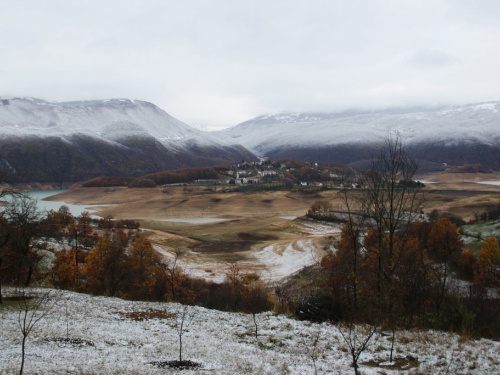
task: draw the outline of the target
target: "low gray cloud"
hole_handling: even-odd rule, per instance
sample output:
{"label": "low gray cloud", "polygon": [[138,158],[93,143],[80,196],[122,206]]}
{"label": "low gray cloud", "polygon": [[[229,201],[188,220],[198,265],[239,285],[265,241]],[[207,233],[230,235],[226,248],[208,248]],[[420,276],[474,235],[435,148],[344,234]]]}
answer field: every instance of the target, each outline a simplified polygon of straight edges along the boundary
{"label": "low gray cloud", "polygon": [[460,61],[459,59],[447,53],[442,51],[435,50],[419,49],[413,56],[410,60],[411,64],[418,67],[423,68],[444,67],[452,65]]}
{"label": "low gray cloud", "polygon": [[50,0],[0,0],[0,95],[23,95],[61,101],[126,97],[150,101],[188,124],[215,127],[226,127],[265,113],[284,111],[336,111],[355,108],[379,108],[410,105],[414,106],[500,100],[500,77],[496,73],[500,58],[500,25],[497,21],[499,8],[496,1],[480,0],[476,3],[464,0],[310,0],[255,0],[248,2],[229,0],[150,0],[143,2],[132,0],[96,0],[74,1]]}

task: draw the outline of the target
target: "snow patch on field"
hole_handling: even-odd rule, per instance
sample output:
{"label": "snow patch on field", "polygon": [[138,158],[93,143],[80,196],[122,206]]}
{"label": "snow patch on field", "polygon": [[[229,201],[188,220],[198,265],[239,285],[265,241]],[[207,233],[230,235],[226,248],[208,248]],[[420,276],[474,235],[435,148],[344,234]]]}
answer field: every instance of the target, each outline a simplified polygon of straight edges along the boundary
{"label": "snow patch on field", "polygon": [[259,263],[265,264],[266,268],[261,271],[261,278],[267,281],[275,282],[283,279],[297,272],[304,267],[319,263],[320,258],[325,255],[320,242],[313,238],[307,238],[291,241],[293,242],[283,242],[271,244],[254,253],[253,255]]}

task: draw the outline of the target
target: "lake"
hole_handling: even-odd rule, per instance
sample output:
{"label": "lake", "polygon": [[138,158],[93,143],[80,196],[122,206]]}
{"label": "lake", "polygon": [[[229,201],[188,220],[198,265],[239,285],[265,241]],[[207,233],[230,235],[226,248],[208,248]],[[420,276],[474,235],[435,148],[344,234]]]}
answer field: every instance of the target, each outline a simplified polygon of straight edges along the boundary
{"label": "lake", "polygon": [[[52,210],[57,211],[63,205],[67,206],[73,216],[80,216],[83,211],[93,212],[92,207],[101,206],[104,205],[77,205],[71,204],[61,201],[56,202],[54,201],[45,201],[42,199],[64,192],[68,190],[34,190],[25,192],[29,196],[34,199],[37,199],[37,206],[39,210],[43,211],[47,211]],[[94,218],[100,218],[99,216],[91,215]]]}
{"label": "lake", "polygon": [[156,219],[153,221],[172,222],[181,222],[193,224],[204,224],[218,222],[230,220],[231,219],[210,218],[206,217],[208,218],[182,218],[162,219]]}
{"label": "lake", "polygon": [[479,182],[475,182],[479,184],[484,184],[491,185],[500,186],[500,181],[483,181]]}

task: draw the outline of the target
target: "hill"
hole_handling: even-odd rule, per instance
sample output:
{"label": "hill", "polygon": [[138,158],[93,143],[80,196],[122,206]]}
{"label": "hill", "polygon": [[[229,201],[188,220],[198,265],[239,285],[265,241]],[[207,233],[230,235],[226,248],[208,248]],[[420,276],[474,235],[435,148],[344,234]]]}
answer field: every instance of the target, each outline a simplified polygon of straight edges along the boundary
{"label": "hill", "polygon": [[427,171],[443,169],[443,163],[450,165],[474,164],[479,163],[487,168],[500,169],[500,135],[497,130],[500,123],[500,102],[484,103],[434,109],[409,109],[366,112],[320,113],[283,113],[258,117],[240,124],[232,128],[219,132],[221,136],[239,143],[256,154],[276,159],[283,158],[293,158],[305,161],[332,162],[363,166],[379,149],[381,144],[389,136],[399,135],[406,142],[406,149],[415,157],[420,160],[422,169]]}
{"label": "hill", "polygon": [[8,171],[12,182],[68,182],[85,180],[102,175],[134,177],[175,168],[202,166],[209,166],[246,160],[254,160],[255,156],[247,150],[234,142],[223,142],[210,133],[202,132],[179,121],[151,103],[142,101],[123,99],[58,103],[31,98],[4,98],[0,99],[0,168]]}

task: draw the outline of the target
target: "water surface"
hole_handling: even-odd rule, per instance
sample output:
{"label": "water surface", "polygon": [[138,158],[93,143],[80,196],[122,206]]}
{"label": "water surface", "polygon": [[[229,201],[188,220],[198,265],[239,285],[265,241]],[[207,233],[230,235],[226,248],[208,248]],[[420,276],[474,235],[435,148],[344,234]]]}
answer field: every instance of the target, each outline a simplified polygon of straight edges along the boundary
{"label": "water surface", "polygon": [[157,219],[154,221],[171,222],[181,222],[195,224],[202,224],[218,222],[230,220],[231,219],[211,218],[207,218],[175,218],[161,219]]}
{"label": "water surface", "polygon": [[[90,208],[98,206],[104,206],[102,205],[78,205],[67,203],[63,201],[47,201],[43,200],[43,199],[62,193],[68,190],[60,189],[62,190],[35,190],[24,192],[33,199],[37,199],[37,206],[40,211],[47,211],[52,210],[57,211],[63,205],[67,206],[73,216],[80,216],[83,211],[87,211],[91,213],[96,211]],[[94,218],[99,218],[99,216],[91,215]]]}
{"label": "water surface", "polygon": [[479,184],[484,184],[491,185],[500,186],[500,181],[483,181],[479,182],[475,182]]}

